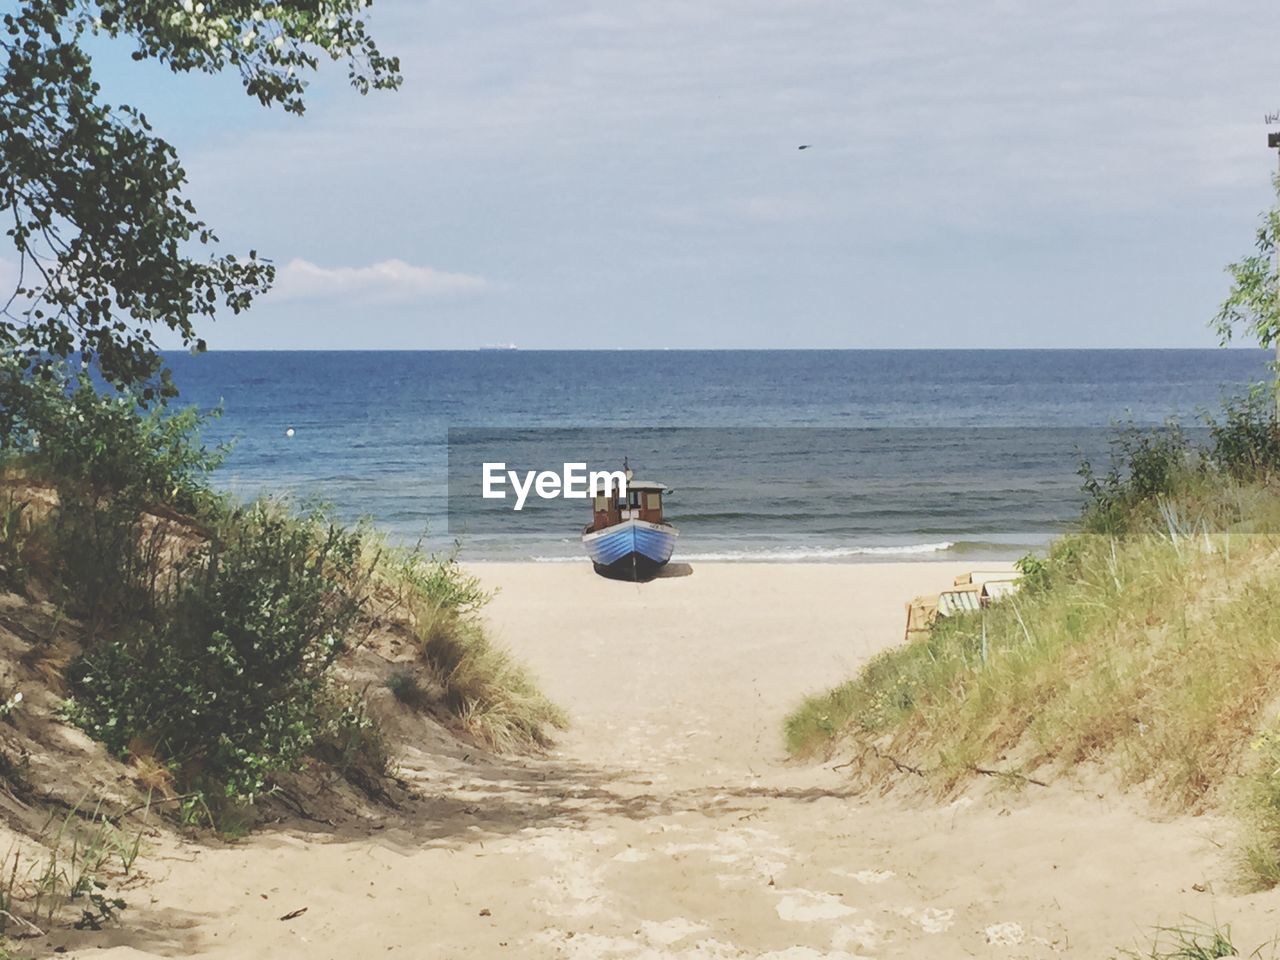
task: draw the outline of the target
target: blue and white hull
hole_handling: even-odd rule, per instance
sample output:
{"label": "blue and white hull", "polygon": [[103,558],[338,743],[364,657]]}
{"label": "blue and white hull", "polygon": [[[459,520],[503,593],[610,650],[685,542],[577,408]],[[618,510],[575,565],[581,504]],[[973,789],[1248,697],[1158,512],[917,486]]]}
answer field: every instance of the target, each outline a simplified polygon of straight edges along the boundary
{"label": "blue and white hull", "polygon": [[598,573],[612,578],[640,581],[652,579],[672,555],[678,533],[675,527],[666,523],[657,523],[636,519],[628,519],[599,530],[583,532],[583,544]]}

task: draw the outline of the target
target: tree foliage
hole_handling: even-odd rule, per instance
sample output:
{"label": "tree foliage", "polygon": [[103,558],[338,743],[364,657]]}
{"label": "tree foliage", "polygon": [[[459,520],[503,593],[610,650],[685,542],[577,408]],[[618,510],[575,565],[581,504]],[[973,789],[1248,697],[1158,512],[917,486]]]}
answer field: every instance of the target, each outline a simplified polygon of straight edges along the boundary
{"label": "tree foliage", "polygon": [[1280,275],[1277,264],[1277,242],[1280,237],[1280,175],[1272,179],[1277,195],[1277,204],[1262,214],[1255,241],[1255,253],[1229,265],[1227,271],[1232,279],[1231,289],[1212,325],[1224,346],[1238,329],[1257,340],[1265,348],[1280,342]]}
{"label": "tree foliage", "polygon": [[0,347],[18,357],[27,370],[51,377],[57,360],[73,357],[96,366],[107,381],[122,387],[141,384],[144,402],[172,390],[161,371],[153,332],[168,327],[187,348],[205,349],[196,325],[224,308],[239,313],[271,286],[274,268],[251,251],[244,257],[216,252],[217,237],[182,193],[188,179],[172,146],[156,135],[140,109],[103,102],[84,42],[96,34],[135,43],[134,60],[155,59],[177,72],[238,70],[246,92],[263,104],[302,114],[306,76],[324,56],[348,63],[351,83],[361,92],[400,84],[398,60],[380,54],[361,17],[370,0],[199,0],[26,0],[0,18],[0,45],[6,59],[0,81],[0,216],[19,256],[19,278],[11,295],[0,295]]}

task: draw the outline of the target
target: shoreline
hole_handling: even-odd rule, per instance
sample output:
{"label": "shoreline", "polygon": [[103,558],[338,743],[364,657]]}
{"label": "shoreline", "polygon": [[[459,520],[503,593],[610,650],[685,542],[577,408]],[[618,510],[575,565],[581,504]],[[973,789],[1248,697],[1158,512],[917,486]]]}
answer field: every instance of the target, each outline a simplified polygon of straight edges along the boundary
{"label": "shoreline", "polygon": [[[797,548],[793,551],[786,547],[754,553],[748,550],[741,553],[726,551],[682,555],[678,553],[671,558],[669,565],[678,568],[694,565],[736,566],[755,565],[788,567],[799,566],[860,566],[898,563],[915,565],[932,563],[955,564],[977,563],[1012,564],[1029,551],[1046,550],[1052,538],[1039,545],[1019,545],[1014,549],[956,548],[956,544],[946,548],[905,547],[879,547]],[[465,565],[571,565],[591,562],[584,553],[560,556],[541,555],[518,557],[484,556],[468,556],[464,545],[458,561]]]}

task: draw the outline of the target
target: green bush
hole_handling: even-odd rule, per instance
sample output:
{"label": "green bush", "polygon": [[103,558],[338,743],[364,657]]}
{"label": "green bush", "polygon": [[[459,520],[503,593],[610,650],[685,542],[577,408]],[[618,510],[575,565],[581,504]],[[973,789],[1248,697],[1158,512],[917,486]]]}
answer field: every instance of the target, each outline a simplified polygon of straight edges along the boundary
{"label": "green bush", "polygon": [[1276,419],[1272,391],[1262,385],[1256,385],[1246,396],[1229,400],[1224,406],[1222,421],[1211,420],[1208,424],[1211,443],[1208,453],[1210,460],[1220,471],[1237,480],[1245,482],[1268,482],[1280,477],[1280,423]]}
{"label": "green bush", "polygon": [[1280,431],[1269,389],[1256,385],[1248,394],[1225,401],[1220,417],[1205,416],[1206,442],[1196,445],[1175,421],[1155,428],[1122,427],[1113,440],[1108,470],[1100,474],[1087,459],[1078,468],[1086,498],[1081,527],[1089,533],[1128,534],[1162,518],[1162,506],[1172,498],[1214,498],[1228,482],[1265,486],[1280,479]]}
{"label": "green bush", "polygon": [[34,378],[17,370],[12,362],[0,361],[0,435],[4,465],[55,487],[59,504],[46,523],[47,567],[64,608],[87,625],[93,638],[140,618],[153,619],[157,580],[164,574],[164,529],[145,513],[194,515],[213,520],[224,506],[209,485],[207,475],[220,461],[225,451],[207,449],[198,436],[207,418],[194,410],[143,410],[134,394],[102,395],[89,377],[62,370],[58,376]]}
{"label": "green bush", "polygon": [[194,408],[175,411],[165,407],[145,411],[132,393],[109,395],[99,392],[87,375],[64,372],[61,377],[34,380],[14,369],[12,364],[0,362],[0,447],[9,463],[19,463],[53,483],[63,498],[72,497],[95,503],[106,497],[130,502],[139,507],[166,506],[181,512],[198,513],[218,502],[208,483],[207,474],[222,461],[226,449],[209,449],[200,442],[200,429],[215,414],[203,414]]}
{"label": "green bush", "polygon": [[257,504],[229,516],[200,564],[189,574],[169,608],[157,620],[101,644],[73,666],[71,717],[93,736],[122,754],[137,740],[178,767],[186,784],[221,784],[227,796],[248,796],[262,791],[271,772],[294,765],[314,743],[319,729],[318,704],[328,685],[328,672],[365,607],[370,574],[360,532],[344,532],[321,516],[295,518],[270,505]]}
{"label": "green bush", "polygon": [[1088,460],[1082,461],[1079,471],[1086,500],[1083,517],[1083,529],[1097,533],[1123,533],[1128,531],[1137,512],[1177,489],[1201,467],[1198,455],[1179,426],[1172,422],[1160,428],[1144,429],[1131,425],[1121,428],[1113,440],[1109,468],[1100,475]]}
{"label": "green bush", "polygon": [[478,578],[462,569],[458,561],[459,547],[455,544],[454,549],[445,554],[435,555],[424,552],[420,545],[413,550],[389,550],[385,553],[383,565],[388,577],[399,585],[402,593],[401,601],[410,605],[424,601],[434,608],[448,611],[462,618],[478,611],[493,597],[492,592],[485,589]]}
{"label": "green bush", "polygon": [[341,775],[363,787],[372,795],[377,792],[369,787],[391,772],[393,765],[389,746],[379,726],[369,713],[364,694],[332,683],[316,699],[316,724],[312,754],[333,766]]}

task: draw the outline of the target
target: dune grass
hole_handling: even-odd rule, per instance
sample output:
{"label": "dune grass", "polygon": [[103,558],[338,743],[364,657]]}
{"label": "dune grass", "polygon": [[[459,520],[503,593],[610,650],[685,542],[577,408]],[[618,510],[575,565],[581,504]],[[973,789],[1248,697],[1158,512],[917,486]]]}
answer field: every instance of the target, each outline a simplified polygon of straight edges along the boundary
{"label": "dune grass", "polygon": [[[1131,960],[1218,960],[1224,958],[1241,956],[1233,941],[1230,926],[1213,923],[1190,922],[1182,926],[1157,928],[1148,947],[1141,950],[1122,950],[1118,956]],[[1249,955],[1261,960],[1265,957],[1274,957],[1274,951],[1263,954],[1263,947],[1259,948]]]}
{"label": "dune grass", "polygon": [[[383,567],[398,593],[397,607],[408,617],[418,654],[418,665],[428,681],[443,691],[443,703],[469,734],[485,745],[501,751],[548,746],[551,730],[567,726],[567,716],[541,692],[528,669],[492,637],[478,613],[491,596],[474,577],[460,568],[454,555],[430,558],[418,552],[389,551]],[[426,695],[416,675],[402,669],[388,678],[388,685],[400,701],[420,708]]]}
{"label": "dune grass", "polygon": [[1019,747],[1021,769],[1031,769],[1055,760],[1073,763],[1116,751],[1130,780],[1158,779],[1164,793],[1191,806],[1211,787],[1280,686],[1280,611],[1273,599],[1280,587],[1280,538],[1216,536],[1181,543],[1168,538],[1146,537],[1120,542],[1087,535],[1062,544],[1073,553],[1072,571],[1056,578],[1052,589],[1034,589],[981,612],[944,620],[929,636],[879,655],[857,678],[803,704],[787,721],[788,744],[794,753],[814,753],[842,734],[890,738],[886,746],[912,755],[951,783],[972,765],[997,760]]}
{"label": "dune grass", "polygon": [[859,774],[872,782],[909,770],[945,794],[976,773],[1043,779],[1057,770],[1088,761],[1104,762],[1128,784],[1146,784],[1158,801],[1172,809],[1197,811],[1220,802],[1236,805],[1252,832],[1241,858],[1251,883],[1264,887],[1280,880],[1280,733],[1274,709],[1280,684],[1280,488],[1220,480],[1213,486],[1187,485],[1181,498],[1156,497],[1141,522],[1132,517],[1125,535],[1079,533],[1057,541],[1047,559],[1028,563],[1024,590],[984,611],[941,620],[931,634],[878,655],[854,679],[802,703],[786,720],[787,746],[798,756],[851,748]]}

